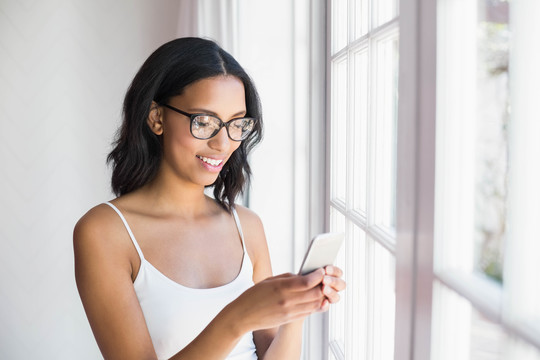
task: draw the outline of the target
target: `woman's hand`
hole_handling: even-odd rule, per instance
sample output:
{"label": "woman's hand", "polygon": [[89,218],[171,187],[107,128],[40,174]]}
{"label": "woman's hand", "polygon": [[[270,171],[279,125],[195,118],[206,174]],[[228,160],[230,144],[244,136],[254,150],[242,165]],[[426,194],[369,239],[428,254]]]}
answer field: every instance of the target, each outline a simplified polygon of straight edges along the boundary
{"label": "woman's hand", "polygon": [[346,282],[342,279],[343,271],[338,267],[331,265],[324,267],[325,273],[322,283],[322,291],[326,298],[323,304],[323,311],[327,310],[330,304],[337,303],[340,299],[339,292],[344,290],[346,287]]}
{"label": "woman's hand", "polygon": [[[326,297],[323,293],[322,284],[326,272],[322,268],[306,275],[283,274],[263,280],[247,290],[228,306],[229,310],[236,312],[235,318],[239,320],[240,331],[244,332],[275,327],[287,323],[304,318],[314,312],[323,311],[323,307]],[[335,300],[334,290],[330,292],[333,300]]]}
{"label": "woman's hand", "polygon": [[315,312],[327,311],[330,304],[338,303],[340,297],[339,292],[345,289],[346,284],[342,277],[343,273],[341,269],[335,266],[327,266],[305,275],[284,274],[266,279],[247,290],[232,303],[228,307],[238,311],[240,321],[241,331],[250,331],[275,327],[297,320],[302,319]]}

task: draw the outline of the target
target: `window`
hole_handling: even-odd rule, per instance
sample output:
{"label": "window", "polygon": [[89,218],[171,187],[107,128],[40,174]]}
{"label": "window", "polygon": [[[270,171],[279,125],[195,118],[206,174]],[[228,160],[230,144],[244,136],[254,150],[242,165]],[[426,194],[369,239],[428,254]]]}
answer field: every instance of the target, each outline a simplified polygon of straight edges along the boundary
{"label": "window", "polygon": [[[436,278],[433,301],[433,359],[474,359],[482,354],[487,359],[540,359],[540,353],[522,340],[527,339],[540,347],[540,284],[536,276],[540,270],[534,257],[538,255],[538,232],[534,225],[538,221],[540,193],[537,181],[540,168],[536,159],[540,151],[537,140],[531,139],[530,131],[540,134],[536,112],[528,103],[528,82],[540,81],[536,63],[529,63],[529,56],[538,56],[538,50],[531,51],[525,43],[534,39],[529,24],[540,7],[532,2],[498,0],[456,1],[438,0],[437,77],[437,112],[435,218],[435,252],[434,265]],[[450,341],[446,334],[457,334]]]}
{"label": "window", "polygon": [[535,46],[540,29],[540,2],[523,0],[403,0],[398,1],[329,0],[328,92],[329,116],[328,216],[330,230],[346,232],[346,242],[337,262],[344,269],[348,287],[342,302],[330,310],[328,329],[328,359],[462,360],[491,359],[540,360],[540,244],[539,238],[540,200],[540,124],[538,120],[537,97],[540,80],[540,47]]}
{"label": "window", "polygon": [[345,270],[348,289],[342,302],[331,309],[329,317],[329,359],[393,359],[395,296],[395,246],[396,144],[399,28],[397,17],[397,0],[364,0],[348,1],[330,1],[331,20],[330,25],[330,120],[330,183],[329,192],[330,230],[346,233],[345,245],[336,263]]}

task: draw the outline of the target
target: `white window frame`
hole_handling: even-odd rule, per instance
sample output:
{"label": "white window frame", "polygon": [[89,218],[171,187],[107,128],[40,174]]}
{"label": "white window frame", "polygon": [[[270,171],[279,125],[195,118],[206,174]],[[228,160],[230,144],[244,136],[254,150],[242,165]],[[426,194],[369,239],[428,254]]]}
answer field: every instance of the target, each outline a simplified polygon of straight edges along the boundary
{"label": "white window frame", "polygon": [[[373,195],[373,182],[377,173],[375,167],[370,163],[369,177],[367,181],[367,188],[371,195],[371,199],[367,203],[366,213],[359,212],[351,208],[350,204],[344,202],[339,199],[331,200],[330,178],[327,180],[326,201],[326,207],[330,212],[330,205],[344,216],[352,223],[356,225],[371,238],[368,242],[367,248],[371,253],[379,245],[387,251],[389,256],[395,257],[395,230],[385,226],[380,223],[374,206],[377,195]],[[375,59],[377,47],[373,46],[379,41],[399,36],[399,17],[375,28],[351,43],[347,43],[347,47],[336,52],[331,51],[331,27],[332,9],[331,2],[327,0],[327,65],[326,69],[327,75],[327,82],[326,86],[327,92],[327,138],[326,142],[327,160],[327,166],[330,165],[331,151],[330,147],[331,137],[330,115],[331,93],[331,73],[332,59],[337,59],[348,54],[344,53],[349,51],[353,52],[360,46],[369,46],[371,50],[370,61],[373,72],[377,63]],[[369,345],[370,334],[367,334],[368,347],[364,349],[372,356],[376,356],[380,349],[376,346]],[[333,354],[338,358],[342,357],[341,351],[333,343]],[[347,353],[357,346],[348,341],[345,345]],[[329,349],[327,347],[320,358],[327,359]],[[324,341],[328,342],[328,323],[327,321]],[[375,136],[373,122],[368,136]],[[369,308],[373,307],[374,299],[370,299],[367,304]],[[372,93],[369,101],[372,105],[375,100]],[[346,328],[355,327],[349,321]],[[349,104],[347,113],[351,112],[352,104]],[[327,225],[331,214],[327,213]],[[368,282],[368,287],[372,286],[373,280]],[[350,66],[352,59],[346,59],[350,63],[346,66]],[[352,187],[352,182],[348,179],[348,184]],[[360,245],[351,244],[354,248]],[[375,90],[370,85],[370,91]],[[349,135],[353,136],[349,128]],[[372,144],[369,149],[374,149]],[[353,144],[349,140],[348,145]],[[348,94],[349,100],[352,95]],[[330,230],[328,225],[326,231]],[[354,11],[349,8],[349,12]],[[366,218],[366,214],[370,215]]]}
{"label": "white window frame", "polygon": [[[509,122],[509,159],[506,228],[506,243],[504,249],[504,282],[502,286],[473,271],[471,242],[459,237],[460,230],[454,227],[436,235],[434,277],[437,281],[435,302],[454,297],[453,306],[463,306],[463,311],[481,313],[484,318],[496,324],[501,338],[501,352],[505,358],[538,359],[540,346],[540,314],[538,306],[540,302],[540,288],[537,277],[540,272],[540,266],[535,259],[540,250],[540,245],[534,239],[537,220],[540,216],[538,201],[540,194],[537,184],[540,179],[540,172],[537,166],[531,165],[540,150],[539,142],[530,134],[538,134],[540,130],[534,107],[537,101],[531,97],[540,81],[540,72],[535,64],[540,60],[540,49],[528,45],[540,30],[536,18],[540,10],[540,3],[519,0],[511,2],[510,21],[510,88],[511,118]],[[465,128],[470,121],[476,121],[476,58],[477,38],[469,36],[477,32],[477,2],[438,0],[440,31],[437,40],[441,41],[438,74],[438,80],[443,87],[438,100],[441,105],[438,115],[441,127],[438,136],[444,145],[445,133],[455,131],[456,119],[465,119],[461,126]],[[459,163],[459,168],[471,169],[475,164],[466,160],[467,154],[474,154],[474,125],[469,132],[459,131],[464,138],[467,134],[471,137],[461,142],[466,150],[461,156],[451,148],[447,149],[439,145],[438,161],[447,167],[447,162]],[[449,222],[463,228],[474,227],[472,209],[468,209]],[[460,186],[452,186],[452,191],[473,192],[472,179],[468,178]],[[450,19],[463,18],[462,28],[456,35]],[[471,323],[457,323],[442,331],[459,331]],[[441,121],[450,111],[455,102],[458,112],[445,121]],[[451,67],[466,71],[468,75],[454,77]],[[440,335],[435,336],[441,328],[436,327],[433,342],[440,346]],[[442,181],[438,181],[437,187],[447,187]],[[463,171],[469,177],[473,176],[473,171]],[[459,56],[459,52],[466,53],[466,60]],[[436,220],[440,226],[441,217],[440,213]],[[445,180],[447,175],[436,175]],[[470,341],[466,335],[461,341]],[[449,179],[448,184],[457,179]],[[463,195],[455,194],[463,200]],[[449,234],[450,241],[444,239]],[[456,216],[454,210],[450,216]]]}
{"label": "white window frame", "polygon": [[[500,324],[508,332],[540,348],[539,324],[515,323],[519,316],[512,319],[513,312],[518,311],[499,291],[476,278],[448,272],[434,273],[434,244],[436,108],[437,0],[400,0],[399,21],[400,30],[398,127],[396,201],[396,313],[394,355],[395,360],[427,360],[431,359],[434,284],[438,281],[464,298],[488,318]],[[309,226],[307,232],[310,236],[329,229],[329,180],[326,169],[331,160],[328,140],[323,135],[329,125],[316,124],[309,136],[310,162],[309,177],[305,180],[309,183],[308,200]],[[323,50],[326,54],[326,84],[329,84],[330,64],[330,14],[328,2],[326,10],[323,6],[311,4],[310,99],[310,120],[312,125],[317,121],[325,122],[319,115],[325,113],[326,120],[330,117],[329,106],[325,107],[321,97],[329,104],[329,95],[315,85],[321,85],[321,66],[317,59]],[[328,345],[328,315],[311,317],[306,328],[306,342],[304,352],[306,359],[327,359]],[[473,288],[482,287],[489,295],[490,301],[484,301]],[[509,302],[508,312],[501,312],[502,303]],[[319,161],[323,158],[321,147],[327,152],[324,164]],[[323,23],[321,12],[326,11],[326,27]],[[538,52],[534,52],[534,60],[540,63]],[[327,30],[326,36],[320,32],[321,27]],[[322,38],[326,38],[326,45],[321,47]],[[532,61],[530,48],[527,61]],[[514,260],[521,254],[512,255]],[[326,212],[321,213],[321,206]],[[528,146],[536,146],[531,142]]]}
{"label": "white window frame", "polygon": [[[326,120],[327,116],[326,97],[326,75],[327,57],[326,24],[327,20],[326,1],[296,0],[291,5],[294,22],[294,52],[293,50],[295,120],[293,125],[295,149],[293,158],[294,180],[294,269],[299,269],[305,251],[311,238],[328,229],[328,209],[326,195],[326,185],[328,181],[326,170],[328,162],[326,147]],[[306,321],[304,327],[303,359],[323,359],[328,345],[328,318],[326,313],[311,315]]]}
{"label": "white window frame", "polygon": [[[434,156],[435,144],[435,45],[436,13],[435,2],[428,0],[400,0],[399,20],[400,32],[400,42],[398,127],[396,201],[396,317],[394,347],[394,359],[399,360],[428,360],[430,355],[432,290],[433,276],[433,222]],[[323,342],[327,342],[328,330],[323,333]],[[327,36],[328,48],[330,39],[329,33]],[[326,353],[323,353],[321,359],[326,359]],[[327,75],[330,70],[327,64]]]}
{"label": "white window frame", "polygon": [[[540,334],[538,325],[519,321],[531,313],[531,309],[524,310],[513,303],[527,284],[535,283],[532,277],[540,271],[538,262],[533,263],[526,254],[538,254],[539,244],[531,242],[533,217],[539,215],[539,207],[529,199],[538,199],[540,190],[531,188],[527,189],[527,193],[518,185],[510,183],[510,206],[526,206],[530,211],[528,220],[521,216],[517,220],[510,212],[509,219],[520,225],[512,228],[517,232],[511,235],[513,243],[508,249],[505,277],[513,288],[505,291],[476,275],[443,270],[434,272],[435,169],[437,50],[437,1],[425,0],[401,0],[400,15],[400,99],[399,106],[397,207],[396,324],[395,360],[430,360],[432,341],[432,322],[435,315],[432,308],[434,284],[439,282],[470,303],[472,307],[497,324],[508,333],[533,345],[540,349]],[[522,30],[519,35],[523,39],[513,44],[514,62],[512,66],[535,70],[534,74],[528,71],[517,79],[511,79],[513,112],[516,113],[515,98],[533,105],[529,96],[533,96],[532,84],[540,81],[539,70],[531,65],[540,62],[540,50],[531,51],[524,38],[531,40],[540,28],[532,19],[538,12],[532,11],[533,4],[528,2],[529,10],[524,10],[525,1],[514,1],[511,16],[519,17],[520,21],[514,21],[513,32]],[[518,162],[510,170],[522,174],[527,166],[521,159],[526,155],[540,152],[538,141],[532,140],[530,133],[538,133],[540,127],[537,121],[530,118],[523,118],[513,118],[513,136],[519,139],[519,148],[510,160]],[[540,295],[538,289],[526,292],[537,300]],[[527,173],[529,177],[540,180],[538,170]],[[527,272],[518,261],[529,260]],[[514,56],[519,50],[525,56]],[[523,351],[518,347],[510,350]],[[521,355],[515,358],[525,358]]]}
{"label": "white window frame", "polygon": [[436,48],[436,1],[428,0],[400,0],[400,52],[399,81],[397,176],[396,221],[397,240],[396,253],[396,303],[395,360],[430,360],[431,334],[433,272],[433,253],[435,158]]}

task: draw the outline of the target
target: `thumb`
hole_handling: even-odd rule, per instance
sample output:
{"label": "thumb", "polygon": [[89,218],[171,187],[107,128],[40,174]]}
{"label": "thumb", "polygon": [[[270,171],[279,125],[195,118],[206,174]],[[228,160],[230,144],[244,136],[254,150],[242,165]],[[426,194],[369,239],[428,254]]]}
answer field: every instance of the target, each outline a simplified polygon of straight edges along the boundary
{"label": "thumb", "polygon": [[297,277],[298,281],[298,291],[302,291],[305,290],[310,289],[322,283],[325,273],[324,268],[320,268],[308,274],[304,275],[300,275]]}

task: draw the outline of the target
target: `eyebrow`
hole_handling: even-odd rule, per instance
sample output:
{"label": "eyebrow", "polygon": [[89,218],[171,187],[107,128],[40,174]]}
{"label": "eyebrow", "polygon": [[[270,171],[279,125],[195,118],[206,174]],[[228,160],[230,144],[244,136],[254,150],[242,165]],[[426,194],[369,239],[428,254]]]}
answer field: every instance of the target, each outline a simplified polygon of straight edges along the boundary
{"label": "eyebrow", "polygon": [[[215,116],[219,118],[218,114],[212,111],[206,109],[198,108],[191,108],[193,109],[188,109],[188,112],[192,113],[201,113]],[[238,116],[245,116],[245,115],[247,112],[247,110],[242,110],[232,115],[231,118],[234,118]]]}

